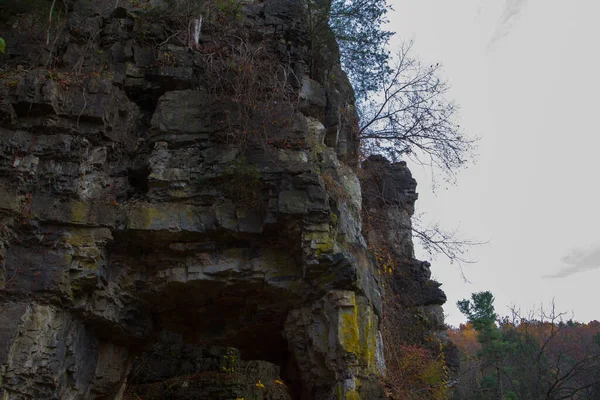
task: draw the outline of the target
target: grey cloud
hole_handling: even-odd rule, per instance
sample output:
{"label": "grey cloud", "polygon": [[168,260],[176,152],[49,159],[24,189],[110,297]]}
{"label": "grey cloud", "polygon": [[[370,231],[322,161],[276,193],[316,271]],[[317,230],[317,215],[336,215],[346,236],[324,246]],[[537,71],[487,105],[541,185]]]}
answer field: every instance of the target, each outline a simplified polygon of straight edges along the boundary
{"label": "grey cloud", "polygon": [[582,272],[595,269],[600,267],[600,244],[596,244],[583,249],[574,249],[568,254],[561,258],[562,268],[554,274],[544,276],[548,278],[561,278]]}
{"label": "grey cloud", "polygon": [[492,47],[495,43],[509,34],[518,19],[522,9],[528,0],[505,0],[503,12],[497,24],[495,32],[493,36],[488,45],[488,48]]}

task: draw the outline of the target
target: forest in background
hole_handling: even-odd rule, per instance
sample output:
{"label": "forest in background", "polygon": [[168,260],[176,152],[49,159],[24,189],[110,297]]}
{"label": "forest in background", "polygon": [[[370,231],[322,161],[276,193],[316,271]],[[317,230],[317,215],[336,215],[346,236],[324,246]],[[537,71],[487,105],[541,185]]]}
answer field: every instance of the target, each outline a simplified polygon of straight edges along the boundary
{"label": "forest in background", "polygon": [[499,317],[494,310],[494,296],[489,292],[479,292],[464,300],[458,302],[458,307],[469,321],[457,328],[449,328],[448,334],[460,351],[460,372],[455,383],[453,398],[457,400],[527,400],[542,399],[553,400],[572,399],[591,400],[600,398],[600,321],[593,321],[586,323],[576,322],[565,313],[558,311],[553,303],[548,307],[541,306],[538,310],[524,313],[513,307],[508,316]]}

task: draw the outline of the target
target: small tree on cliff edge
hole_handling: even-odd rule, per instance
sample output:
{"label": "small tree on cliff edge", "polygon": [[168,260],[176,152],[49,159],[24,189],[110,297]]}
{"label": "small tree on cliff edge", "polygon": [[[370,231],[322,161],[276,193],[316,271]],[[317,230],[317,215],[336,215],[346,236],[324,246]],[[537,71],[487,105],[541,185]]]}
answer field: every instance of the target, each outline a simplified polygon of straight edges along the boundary
{"label": "small tree on cliff edge", "polygon": [[457,122],[457,105],[446,97],[449,87],[446,81],[439,77],[441,70],[440,64],[424,65],[410,54],[413,42],[403,45],[395,56],[391,57],[387,49],[389,40],[393,33],[384,29],[387,13],[392,9],[385,0],[333,0],[329,12],[329,23],[339,44],[342,63],[355,90],[360,121],[359,134],[364,155],[381,154],[394,161],[407,157],[420,164],[426,164],[444,172],[447,177],[454,181],[455,173],[474,158],[475,139],[465,136]]}
{"label": "small tree on cliff edge", "polygon": [[441,64],[425,65],[410,55],[412,42],[402,46],[398,53],[392,60],[390,72],[380,81],[377,90],[370,96],[358,104],[360,123],[359,133],[365,154],[381,154],[395,161],[403,157],[409,158],[416,162],[437,168],[453,181],[456,172],[474,159],[475,139],[466,136],[457,122],[457,105],[446,97],[449,87],[447,83],[439,77]]}
{"label": "small tree on cliff edge", "polygon": [[380,83],[390,72],[389,67],[389,58],[388,43],[393,33],[384,29],[383,26],[388,22],[386,16],[391,7],[386,1],[378,0],[333,0],[329,13],[329,24],[335,35],[339,46],[342,65],[349,76],[359,101],[366,99],[370,93],[378,91]]}

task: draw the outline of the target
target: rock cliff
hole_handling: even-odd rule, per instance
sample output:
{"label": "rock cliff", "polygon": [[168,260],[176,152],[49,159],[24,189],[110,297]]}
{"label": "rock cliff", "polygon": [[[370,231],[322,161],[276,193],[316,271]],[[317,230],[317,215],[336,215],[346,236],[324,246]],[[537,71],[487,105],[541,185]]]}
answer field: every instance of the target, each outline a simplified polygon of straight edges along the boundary
{"label": "rock cliff", "polygon": [[[361,182],[357,176],[358,150],[353,92],[340,66],[336,43],[328,29],[313,30],[305,1],[276,0],[231,2],[104,0],[74,0],[59,4],[48,22],[49,2],[41,1],[39,10],[6,16],[0,27],[9,46],[1,60],[0,121],[0,386],[4,399],[250,399],[369,399],[386,398],[380,379],[386,367],[381,329],[383,286],[376,259],[363,237]],[[411,261],[418,278],[421,300],[439,319],[444,292],[424,284],[429,281],[428,265]],[[385,188],[410,210],[417,196],[400,185]],[[399,230],[394,239],[400,247],[412,246],[410,232]],[[391,168],[390,176],[406,174]],[[401,217],[410,222],[411,211]]]}

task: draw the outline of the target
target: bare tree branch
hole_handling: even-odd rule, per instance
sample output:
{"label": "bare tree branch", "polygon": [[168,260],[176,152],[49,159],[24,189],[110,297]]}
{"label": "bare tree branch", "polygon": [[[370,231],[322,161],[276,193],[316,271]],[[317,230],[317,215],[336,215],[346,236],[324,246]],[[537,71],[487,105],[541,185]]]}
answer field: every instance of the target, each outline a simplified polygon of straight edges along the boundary
{"label": "bare tree branch", "polygon": [[438,77],[442,67],[438,64],[425,66],[409,54],[414,44],[410,42],[401,47],[393,62],[391,71],[381,83],[377,92],[364,101],[359,102],[358,108],[360,116],[359,136],[362,141],[363,151],[368,154],[381,154],[395,161],[403,157],[407,157],[420,164],[430,165],[443,172],[452,180],[456,171],[463,167],[474,158],[475,143],[477,139],[466,136],[456,122],[458,107],[446,98],[449,87],[447,83]]}

